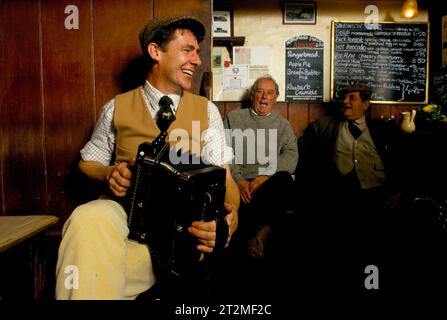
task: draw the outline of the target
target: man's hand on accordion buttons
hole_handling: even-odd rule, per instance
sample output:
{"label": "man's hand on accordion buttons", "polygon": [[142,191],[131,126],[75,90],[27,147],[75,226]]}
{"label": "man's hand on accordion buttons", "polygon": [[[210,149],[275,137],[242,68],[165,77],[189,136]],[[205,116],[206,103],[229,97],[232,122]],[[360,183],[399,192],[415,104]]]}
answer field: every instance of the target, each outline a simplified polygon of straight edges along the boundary
{"label": "man's hand on accordion buttons", "polygon": [[113,193],[115,195],[119,197],[123,197],[126,195],[127,191],[131,185],[132,172],[131,169],[135,163],[135,159],[133,159],[129,162],[121,162],[118,164],[109,167],[109,173],[107,177],[107,181],[110,189]]}
{"label": "man's hand on accordion buttons", "polygon": [[[195,221],[187,230],[198,239],[200,243],[197,247],[198,250],[206,253],[210,253],[212,252],[216,242],[216,221],[213,220],[208,222],[200,221]],[[224,207],[227,212],[226,219],[229,226],[229,234],[226,246],[228,246],[230,240],[233,233],[237,227],[237,214],[235,214],[234,206],[226,202]]]}

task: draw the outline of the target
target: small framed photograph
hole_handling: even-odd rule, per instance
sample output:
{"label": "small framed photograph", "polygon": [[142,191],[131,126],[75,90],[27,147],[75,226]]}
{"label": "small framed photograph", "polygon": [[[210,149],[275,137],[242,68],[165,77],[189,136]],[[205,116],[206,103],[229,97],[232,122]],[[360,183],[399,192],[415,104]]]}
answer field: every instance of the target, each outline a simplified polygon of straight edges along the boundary
{"label": "small framed photograph", "polygon": [[316,24],[316,2],[312,2],[288,2],[284,3],[283,18],[283,24]]}
{"label": "small framed photograph", "polygon": [[233,23],[232,19],[233,19],[232,11],[230,10],[217,10],[213,11],[213,19],[212,23],[213,37],[231,37],[233,34]]}

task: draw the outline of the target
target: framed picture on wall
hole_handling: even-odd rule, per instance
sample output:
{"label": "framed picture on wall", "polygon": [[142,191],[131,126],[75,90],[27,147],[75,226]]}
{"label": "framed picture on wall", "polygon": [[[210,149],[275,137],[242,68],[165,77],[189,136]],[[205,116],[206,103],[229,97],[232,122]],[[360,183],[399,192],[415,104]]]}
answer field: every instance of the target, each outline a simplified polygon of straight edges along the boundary
{"label": "framed picture on wall", "polygon": [[316,24],[316,2],[284,2],[283,19],[283,24]]}
{"label": "framed picture on wall", "polygon": [[232,11],[230,10],[217,10],[213,11],[213,19],[212,23],[213,37],[231,37],[233,34],[232,26],[233,28],[232,19]]}

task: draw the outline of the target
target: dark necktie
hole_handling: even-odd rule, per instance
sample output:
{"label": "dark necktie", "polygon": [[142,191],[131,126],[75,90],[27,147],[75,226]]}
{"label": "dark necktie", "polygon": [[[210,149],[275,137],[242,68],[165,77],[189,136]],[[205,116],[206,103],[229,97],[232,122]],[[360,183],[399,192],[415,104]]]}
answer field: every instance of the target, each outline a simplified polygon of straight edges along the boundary
{"label": "dark necktie", "polygon": [[175,116],[171,108],[171,105],[173,105],[173,101],[168,96],[164,96],[160,99],[159,104],[160,108],[157,114],[157,125],[161,131],[166,131],[170,125],[175,119]]}
{"label": "dark necktie", "polygon": [[348,123],[348,127],[352,136],[356,139],[360,136],[362,132],[355,123],[354,121],[349,121]]}

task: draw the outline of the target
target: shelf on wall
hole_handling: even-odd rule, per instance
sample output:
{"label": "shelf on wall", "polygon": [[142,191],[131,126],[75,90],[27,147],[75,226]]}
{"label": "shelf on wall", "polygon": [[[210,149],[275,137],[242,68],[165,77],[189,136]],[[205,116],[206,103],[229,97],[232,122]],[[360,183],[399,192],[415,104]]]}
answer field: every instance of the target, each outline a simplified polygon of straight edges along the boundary
{"label": "shelf on wall", "polygon": [[243,46],[245,43],[245,37],[241,36],[237,37],[213,37],[213,46],[224,46],[227,48],[231,62],[233,61],[233,50],[232,50],[234,46]]}
{"label": "shelf on wall", "polygon": [[237,37],[213,37],[213,46],[224,46],[228,47],[239,46],[243,46],[245,42],[245,37],[241,36]]}

